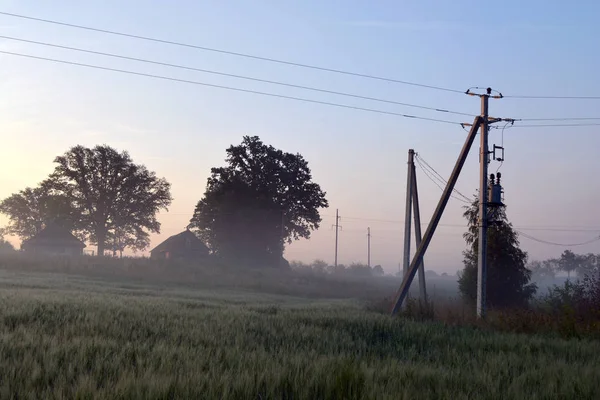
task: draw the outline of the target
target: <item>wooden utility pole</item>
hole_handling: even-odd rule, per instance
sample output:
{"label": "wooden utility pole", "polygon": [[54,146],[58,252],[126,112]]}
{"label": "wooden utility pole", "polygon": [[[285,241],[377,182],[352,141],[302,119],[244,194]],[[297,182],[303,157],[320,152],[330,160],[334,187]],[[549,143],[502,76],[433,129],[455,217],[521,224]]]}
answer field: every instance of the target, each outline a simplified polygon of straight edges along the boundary
{"label": "wooden utility pole", "polygon": [[411,224],[412,188],[412,177],[414,161],[414,150],[410,148],[408,154],[407,183],[405,209],[404,249],[403,260],[402,277],[406,276],[410,263],[410,246]]}
{"label": "wooden utility pole", "polygon": [[[418,193],[415,166],[413,162],[412,167],[412,198],[414,219],[415,231],[415,241],[417,249],[420,245],[422,240],[420,214]],[[422,259],[418,270],[419,276],[420,296],[421,300],[427,303],[427,295],[425,277],[424,262]]]}
{"label": "wooden utility pole", "polygon": [[432,239],[440,219],[451,195],[459,175],[478,130],[481,122],[481,116],[476,116],[474,122],[456,163],[451,175],[431,219],[420,245],[419,245],[406,274],[404,275],[402,283],[396,294],[393,306],[391,312],[392,315],[396,314],[401,307],[404,300],[408,293],[409,288],[426,251]]}
{"label": "wooden utility pole", "polygon": [[[404,251],[403,276],[405,276],[410,266],[411,221],[412,217],[411,213],[414,214],[415,234],[415,240],[417,249],[422,241],[419,204],[417,186],[416,171],[414,161],[415,153],[413,149],[409,149],[408,155],[407,194],[406,199],[405,222]],[[424,267],[422,259],[419,267],[420,299],[426,302],[427,300]]]}

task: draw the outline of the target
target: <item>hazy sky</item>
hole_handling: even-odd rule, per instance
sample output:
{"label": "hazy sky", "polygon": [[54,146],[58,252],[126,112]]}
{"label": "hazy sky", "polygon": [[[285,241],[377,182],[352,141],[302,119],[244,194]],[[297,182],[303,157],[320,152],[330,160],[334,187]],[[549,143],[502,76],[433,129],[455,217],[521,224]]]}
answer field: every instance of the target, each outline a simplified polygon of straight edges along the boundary
{"label": "hazy sky", "polygon": [[[393,273],[402,257],[402,247],[407,150],[411,147],[447,179],[467,133],[458,126],[332,107],[21,58],[0,53],[0,125],[3,151],[0,160],[0,198],[38,183],[54,169],[52,159],[74,145],[107,144],[130,152],[133,158],[171,181],[174,201],[168,213],[161,214],[162,234],[153,237],[152,245],[184,229],[202,193],[211,167],[223,164],[226,146],[239,143],[244,135],[258,135],[267,143],[290,152],[301,152],[309,162],[315,180],[326,191],[331,208],[324,210],[322,228],[310,240],[293,243],[286,251],[287,259],[308,261],[318,258],[333,262],[335,208],[342,215],[339,248],[339,262],[366,261],[366,229],[372,228],[372,262]],[[600,6],[597,2],[521,1],[282,1],[38,1],[0,1],[0,11],[21,14],[232,51],[464,90],[473,86],[492,87],[507,95],[600,95],[600,54],[596,51],[600,28],[597,24]],[[600,143],[599,126],[505,129],[506,160],[502,168],[508,217],[518,229],[543,240],[565,243],[586,241],[599,233],[597,158]],[[341,75],[41,23],[0,15],[0,35],[35,40],[255,77],[476,114],[481,110],[478,97]],[[3,50],[268,92],[460,122],[472,122],[473,118],[294,89],[0,39]],[[490,101],[491,116],[516,118],[600,117],[599,101],[555,100],[508,98]],[[464,227],[440,226],[426,257],[426,268],[452,272],[461,268]],[[442,192],[418,169],[422,219],[429,219]],[[475,144],[456,187],[470,197],[478,185],[478,158]],[[565,247],[543,245],[522,237],[522,244],[533,259],[559,255]],[[442,220],[445,225],[465,224],[460,202],[452,199]],[[600,252],[600,242],[572,249],[578,252]],[[490,145],[502,143],[500,131],[491,130]],[[493,161],[490,173],[500,165]]]}

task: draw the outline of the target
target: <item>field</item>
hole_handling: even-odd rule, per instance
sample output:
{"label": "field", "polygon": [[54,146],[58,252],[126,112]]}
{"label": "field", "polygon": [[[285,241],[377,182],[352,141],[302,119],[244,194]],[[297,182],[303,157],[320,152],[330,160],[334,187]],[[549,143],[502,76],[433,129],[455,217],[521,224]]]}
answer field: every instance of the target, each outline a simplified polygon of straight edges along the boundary
{"label": "field", "polygon": [[16,271],[4,262],[0,275],[0,398],[111,398],[330,399],[543,399],[557,398],[590,399],[600,398],[600,342],[500,333],[468,327],[448,326],[432,322],[417,323],[368,311],[361,296],[351,296],[356,287],[346,282],[338,287],[350,287],[347,294],[326,298],[311,284],[306,296],[297,288],[294,296],[281,294],[285,286],[266,285],[264,289],[218,285],[199,284],[175,282],[160,283],[152,279],[111,278],[89,273],[60,273],[25,268]]}

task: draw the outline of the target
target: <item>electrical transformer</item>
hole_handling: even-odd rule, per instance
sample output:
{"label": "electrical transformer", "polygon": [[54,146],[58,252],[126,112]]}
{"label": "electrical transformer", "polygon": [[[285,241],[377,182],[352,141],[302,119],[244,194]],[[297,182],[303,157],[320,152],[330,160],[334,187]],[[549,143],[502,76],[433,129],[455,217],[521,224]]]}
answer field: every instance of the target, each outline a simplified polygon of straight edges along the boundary
{"label": "electrical transformer", "polygon": [[495,207],[502,206],[504,205],[502,201],[503,189],[500,183],[501,174],[498,171],[497,176],[497,180],[493,173],[490,176],[490,181],[488,189],[488,206]]}

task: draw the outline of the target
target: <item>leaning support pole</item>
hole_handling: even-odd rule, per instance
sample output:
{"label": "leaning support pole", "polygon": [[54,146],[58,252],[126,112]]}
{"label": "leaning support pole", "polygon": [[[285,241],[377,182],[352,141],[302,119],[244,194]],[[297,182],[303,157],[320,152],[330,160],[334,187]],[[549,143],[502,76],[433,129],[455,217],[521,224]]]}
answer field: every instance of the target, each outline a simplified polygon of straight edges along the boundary
{"label": "leaning support pole", "polygon": [[394,304],[390,314],[395,315],[401,307],[404,300],[408,293],[409,289],[418,267],[423,262],[423,257],[430,243],[446,205],[454,188],[456,182],[461,171],[482,120],[478,115],[475,119],[458,159],[430,222],[421,243],[418,247],[407,273],[403,278],[402,284],[396,294]]}
{"label": "leaning support pole", "polygon": [[[412,195],[413,211],[415,230],[415,241],[417,249],[420,245],[422,240],[421,226],[419,204],[417,183],[415,167],[414,162],[411,167],[412,169]],[[422,258],[418,268],[419,278],[420,298],[423,302],[427,303],[427,298],[425,277],[424,262]]]}
{"label": "leaning support pole", "polygon": [[411,207],[413,187],[412,188],[413,178],[412,180],[414,161],[414,150],[410,148],[408,152],[407,185],[406,193],[405,214],[404,246],[403,262],[402,277],[406,276],[410,263],[410,247],[411,225]]}

